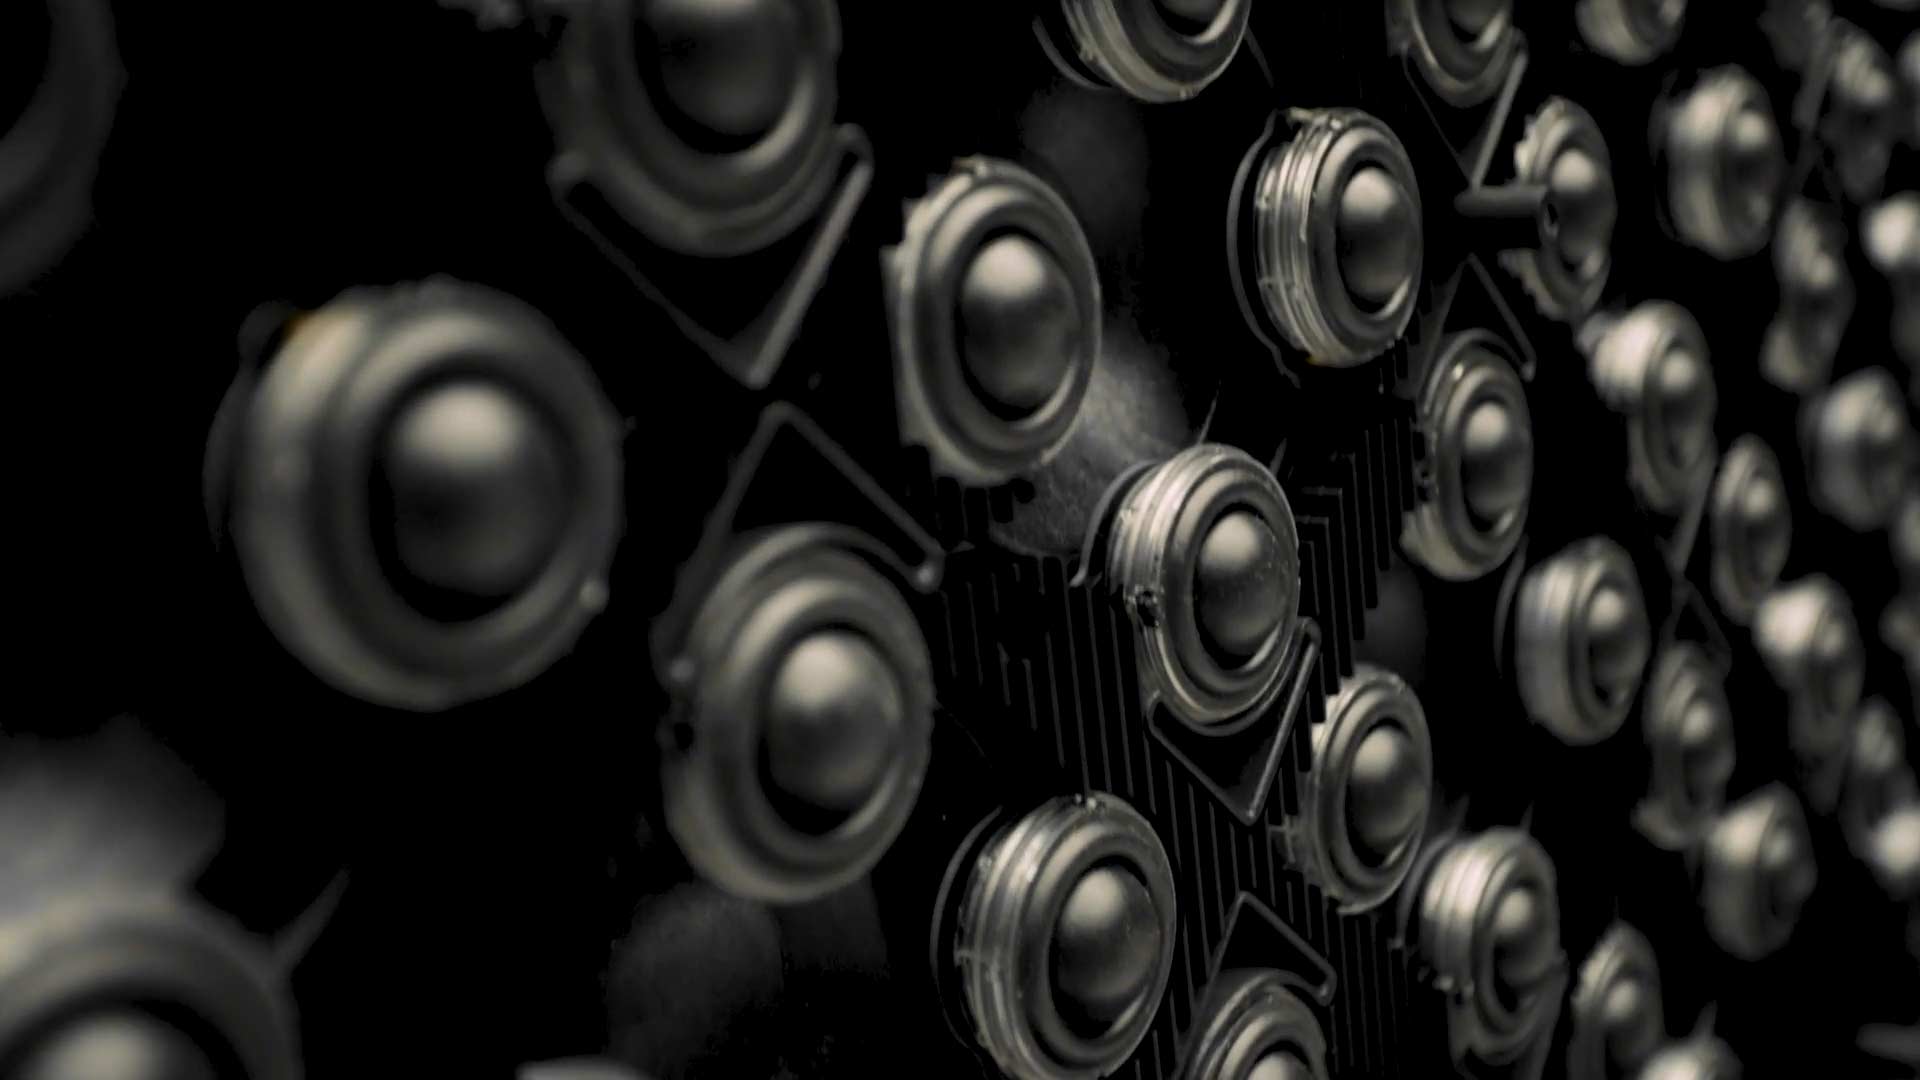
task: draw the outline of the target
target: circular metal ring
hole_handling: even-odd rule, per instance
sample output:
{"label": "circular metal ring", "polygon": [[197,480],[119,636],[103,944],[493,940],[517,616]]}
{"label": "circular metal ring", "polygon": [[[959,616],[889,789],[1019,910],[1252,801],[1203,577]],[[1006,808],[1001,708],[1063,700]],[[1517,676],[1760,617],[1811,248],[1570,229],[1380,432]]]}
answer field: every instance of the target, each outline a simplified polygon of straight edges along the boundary
{"label": "circular metal ring", "polygon": [[1511,0],[1501,4],[1481,28],[1471,33],[1458,26],[1447,10],[1447,0],[1392,0],[1389,6],[1390,32],[1397,50],[1410,56],[1424,81],[1443,101],[1458,108],[1483,104],[1499,90],[1511,69],[1519,39],[1513,23]]}
{"label": "circular metal ring", "polygon": [[1589,46],[1618,63],[1631,66],[1645,65],[1670,50],[1682,33],[1688,0],[1580,0],[1575,14],[1580,32]]}
{"label": "circular metal ring", "polygon": [[1160,0],[1057,0],[1075,57],[1103,82],[1147,103],[1179,102],[1195,96],[1224,72],[1238,51],[1245,36],[1253,0],[1220,0],[1216,11],[1200,25],[1176,26]]}
{"label": "circular metal ring", "polygon": [[1903,95],[1892,58],[1870,34],[1845,20],[1834,19],[1832,24],[1829,62],[1819,134],[1832,156],[1834,168],[1846,197],[1856,203],[1868,203],[1882,192],[1894,142],[1902,126]]}
{"label": "circular metal ring", "polygon": [[1630,1075],[1649,1057],[1665,1034],[1659,967],[1652,947],[1644,935],[1626,923],[1616,922],[1603,934],[1583,963],[1569,1003],[1573,1028],[1567,1047],[1567,1080],[1601,1080]]}
{"label": "circular metal ring", "polygon": [[1896,806],[1920,802],[1920,785],[1907,761],[1904,725],[1898,713],[1885,700],[1876,698],[1863,704],[1851,733],[1837,814],[1846,840],[1858,858],[1872,860],[1874,833]]}
{"label": "circular metal ring", "polygon": [[[979,486],[997,483],[1044,464],[1064,444],[1079,413],[1101,345],[1101,289],[1092,253],[1073,211],[1053,188],[1018,165],[993,159],[973,158],[960,161],[955,172],[910,209],[901,245],[887,257],[888,291],[896,370],[896,388],[904,437],[929,447],[936,469]],[[968,272],[985,245],[1009,235],[1031,239],[1055,261],[1069,283],[1078,321],[1077,350],[1067,361],[1062,379],[1037,407],[1013,419],[994,409],[970,380],[961,347],[958,306]]]}
{"label": "circular metal ring", "polygon": [[1761,598],[1777,583],[1788,559],[1792,536],[1791,511],[1779,462],[1767,444],[1752,434],[1739,436],[1727,450],[1711,491],[1708,510],[1708,526],[1711,545],[1711,586],[1722,612],[1738,623],[1748,622]]}
{"label": "circular metal ring", "polygon": [[[1416,947],[1447,993],[1449,1035],[1456,1061],[1470,1055],[1493,1065],[1512,1061],[1553,1023],[1559,1006],[1559,990],[1550,988],[1556,972],[1564,979],[1565,958],[1560,952],[1556,876],[1550,859],[1536,841],[1520,830],[1500,828],[1451,841],[1434,855],[1422,878],[1415,914]],[[1495,970],[1495,919],[1509,892],[1529,890],[1539,908],[1539,932],[1551,939],[1552,968],[1524,998],[1510,1003],[1502,999]]]}
{"label": "circular metal ring", "polygon": [[[1105,793],[1055,798],[1010,825],[990,841],[975,864],[961,907],[953,954],[979,1043],[1008,1075],[1046,1080],[1090,1080],[1116,1071],[1144,1039],[1159,1008],[1172,965],[1176,915],[1172,867],[1153,827],[1121,798]],[[1069,1026],[1055,1002],[1049,960],[1055,929],[1074,886],[1090,871],[1105,865],[1133,874],[1145,888],[1154,910],[1157,957],[1147,988],[1102,1031],[1091,1035]]]}
{"label": "circular metal ring", "polygon": [[[1910,375],[1910,390],[1920,399],[1920,394],[1920,353],[1920,192],[1909,191],[1890,195],[1861,212],[1859,222],[1861,245],[1871,266],[1887,281],[1893,299],[1889,330],[1895,353],[1907,367]],[[1916,110],[1920,112],[1920,87],[1913,88]],[[1920,61],[1920,48],[1910,46],[1915,61]],[[1920,46],[1920,33],[1914,35],[1915,46]]]}
{"label": "circular metal ring", "polygon": [[26,0],[22,6],[38,5],[46,22],[46,60],[35,89],[17,115],[0,119],[0,214],[0,294],[12,292],[50,268],[70,246],[84,228],[95,174],[109,135],[122,80],[110,8],[103,0]]}
{"label": "circular metal ring", "polygon": [[[1604,244],[1575,265],[1567,261],[1557,247],[1558,227],[1550,217],[1543,216],[1541,243],[1536,250],[1503,251],[1499,259],[1522,284],[1544,316],[1573,322],[1592,309],[1605,287],[1611,268],[1611,244]],[[1583,108],[1561,97],[1552,97],[1534,113],[1515,149],[1516,184],[1549,187],[1555,161],[1569,150],[1588,156],[1602,173],[1611,176],[1611,156],[1596,122]]]}
{"label": "circular metal ring", "polygon": [[171,898],[118,895],[70,896],[0,923],[0,1068],[6,1068],[38,1038],[65,1019],[85,1010],[121,1005],[185,1018],[221,1045],[207,1049],[233,1062],[248,1080],[297,1080],[302,1074],[291,1007],[284,982],[267,957],[232,928]]}
{"label": "circular metal ring", "polygon": [[1832,209],[1795,197],[1783,209],[1773,247],[1773,261],[1780,294],[1780,308],[1763,341],[1762,372],[1772,383],[1795,393],[1806,393],[1825,383],[1855,305],[1855,283],[1846,263],[1847,229]]}
{"label": "circular metal ring", "polygon": [[[824,895],[867,873],[891,845],[917,801],[930,756],[932,685],[928,650],[917,621],[894,585],[859,554],[858,536],[826,526],[786,526],[745,543],[709,588],[688,631],[683,657],[672,666],[684,674],[684,727],[663,758],[663,793],[667,824],[685,856],[707,879],[740,896],[772,902],[798,902]],[[835,820],[813,824],[783,810],[767,765],[775,683],[796,647],[820,634],[851,634],[892,676],[900,701],[888,755],[854,806]]]}
{"label": "circular metal ring", "polygon": [[1740,959],[1755,960],[1776,951],[1790,937],[1800,911],[1817,880],[1811,839],[1800,802],[1777,783],[1728,808],[1708,835],[1702,886],[1708,932],[1724,951]]}
{"label": "circular metal ring", "polygon": [[1863,532],[1883,527],[1889,521],[1907,484],[1916,459],[1916,442],[1899,385],[1889,371],[1877,367],[1860,370],[1844,377],[1810,405],[1803,417],[1801,441],[1808,458],[1810,492],[1817,506],[1855,530]]}
{"label": "circular metal ring", "polygon": [[[1893,312],[1888,320],[1894,353],[1907,367],[1914,398],[1920,398],[1920,192],[1898,192],[1860,212],[1860,248],[1866,252],[1866,260],[1885,280],[1893,295]],[[1907,62],[1920,68],[1920,33],[1915,33],[1907,47]],[[1912,95],[1920,112],[1920,86],[1913,86]],[[1920,133],[1916,133],[1916,146],[1920,146]]]}
{"label": "circular metal ring", "polygon": [[[1646,506],[1661,513],[1677,513],[1703,490],[1717,457],[1713,441],[1713,423],[1718,401],[1705,337],[1693,315],[1678,305],[1661,300],[1641,303],[1613,322],[1595,346],[1589,369],[1600,400],[1627,419],[1630,487]],[[1671,383],[1677,371],[1680,384]]]}
{"label": "circular metal ring", "polygon": [[659,245],[684,254],[719,257],[759,250],[791,232],[823,202],[835,179],[833,125],[837,99],[836,66],[840,43],[839,15],[834,0],[787,0],[777,9],[794,61],[793,81],[776,120],[745,146],[719,148],[696,145],[669,120],[670,105],[659,97],[637,59],[645,7],[637,0],[587,0],[565,25],[543,83],[543,101],[563,157],[574,158],[621,217]]}
{"label": "circular metal ring", "polygon": [[[1664,141],[1669,215],[1682,240],[1721,259],[1741,258],[1758,252],[1768,242],[1786,166],[1779,130],[1764,88],[1743,68],[1728,66],[1708,71],[1681,99],[1668,118]],[[1760,187],[1752,186],[1756,170],[1771,181]],[[1764,154],[1765,162],[1753,161],[1754,154]]]}
{"label": "circular metal ring", "polygon": [[[1335,109],[1304,113],[1290,140],[1266,152],[1254,189],[1255,249],[1258,292],[1268,319],[1287,343],[1307,353],[1310,363],[1334,367],[1353,367],[1383,353],[1404,333],[1417,303],[1424,252],[1418,182],[1403,144],[1383,122],[1357,109]],[[1339,208],[1350,181],[1364,169],[1383,170],[1409,205],[1413,234],[1409,239],[1406,274],[1391,295],[1375,308],[1366,306],[1351,292],[1340,263],[1338,230]]]}
{"label": "circular metal ring", "polygon": [[[1244,726],[1278,695],[1285,672],[1283,665],[1299,604],[1298,536],[1287,498],[1270,470],[1239,449],[1205,442],[1172,456],[1138,480],[1117,508],[1109,559],[1112,577],[1135,627],[1143,692],[1149,703],[1162,703],[1184,722],[1203,731],[1224,734]],[[1282,598],[1272,629],[1251,654],[1233,666],[1207,649],[1196,604],[1195,583],[1204,541],[1224,515],[1245,510],[1270,532]]]}
{"label": "circular metal ring", "polygon": [[[275,637],[324,681],[372,702],[415,710],[442,709],[518,686],[564,655],[606,600],[606,575],[621,525],[622,464],[620,427],[584,361],[539,314],[512,298],[472,286],[434,282],[405,289],[351,292],[298,322],[244,399],[234,400],[233,439],[210,446],[209,473],[228,479],[230,535],[253,600]],[[374,481],[398,416],[426,392],[466,381],[505,393],[549,437],[566,478],[564,515],[548,555],[517,588],[486,610],[453,618],[425,609],[409,595],[378,540]]]}
{"label": "circular metal ring", "polygon": [[1845,743],[1846,727],[1861,699],[1865,675],[1865,648],[1846,595],[1829,577],[1815,575],[1772,589],[1757,609],[1753,630],[1755,646],[1776,683],[1793,697],[1789,736],[1802,760],[1815,764],[1829,760]]}
{"label": "circular metal ring", "polygon": [[[1399,888],[1413,867],[1426,821],[1433,766],[1429,729],[1423,708],[1412,688],[1390,670],[1359,663],[1326,705],[1325,718],[1312,728],[1313,766],[1305,779],[1302,816],[1289,823],[1291,849],[1302,872],[1341,903],[1345,913],[1356,913],[1377,907]],[[1419,785],[1418,813],[1386,851],[1372,857],[1361,850],[1349,811],[1353,802],[1351,784],[1364,741],[1384,728],[1394,739],[1395,748],[1412,762],[1394,771],[1394,778]]]}
{"label": "circular metal ring", "polygon": [[[1516,602],[1515,678],[1530,717],[1570,746],[1602,741],[1620,729],[1638,691],[1652,633],[1636,569],[1626,552],[1609,538],[1596,537],[1574,544],[1526,572]],[[1602,593],[1615,594],[1608,603],[1622,610],[1605,614],[1619,619],[1620,626],[1608,628],[1621,659],[1615,686],[1602,686],[1593,656],[1592,623]]]}
{"label": "circular metal ring", "polygon": [[1890,195],[1863,211],[1860,222],[1861,244],[1869,262],[1879,273],[1899,286],[1911,286],[1920,275],[1920,192],[1909,191]]}
{"label": "circular metal ring", "polygon": [[[1463,581],[1482,577],[1509,559],[1524,532],[1530,506],[1533,460],[1530,410],[1511,352],[1504,341],[1490,332],[1475,329],[1452,337],[1444,345],[1423,388],[1418,405],[1418,424],[1425,441],[1434,494],[1405,513],[1400,540],[1403,552],[1428,571],[1446,580]],[[1471,419],[1488,404],[1504,410],[1517,436],[1510,451],[1525,457],[1521,498],[1491,521],[1481,520],[1468,501],[1468,444]]]}
{"label": "circular metal ring", "polygon": [[1920,896],[1920,854],[1916,853],[1915,837],[1920,837],[1920,798],[1909,792],[1904,801],[1886,811],[1874,824],[1863,847],[1856,850],[1856,856],[1865,864],[1884,894],[1897,903],[1909,903]]}
{"label": "circular metal ring", "polygon": [[1716,818],[1722,808],[1734,764],[1735,744],[1731,714],[1722,675],[1701,647],[1683,642],[1666,646],[1654,664],[1645,696],[1642,722],[1650,760],[1647,791],[1634,818],[1654,843],[1672,851],[1691,847]]}
{"label": "circular metal ring", "polygon": [[1279,972],[1265,969],[1241,969],[1220,972],[1208,990],[1209,1009],[1200,1026],[1183,1076],[1184,1080],[1243,1080],[1276,1054],[1305,1066],[1312,1080],[1327,1080],[1326,1041],[1321,1025],[1308,1005],[1290,989]]}

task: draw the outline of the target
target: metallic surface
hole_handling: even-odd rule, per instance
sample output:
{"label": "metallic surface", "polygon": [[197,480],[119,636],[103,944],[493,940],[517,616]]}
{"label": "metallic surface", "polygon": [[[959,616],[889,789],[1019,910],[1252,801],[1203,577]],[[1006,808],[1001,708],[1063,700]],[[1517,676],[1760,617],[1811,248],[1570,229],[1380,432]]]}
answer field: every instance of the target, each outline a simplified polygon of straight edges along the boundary
{"label": "metallic surface", "polygon": [[[1110,559],[1116,592],[1134,622],[1143,700],[1168,707],[1182,722],[1207,730],[1248,723],[1280,692],[1284,656],[1293,628],[1297,598],[1297,542],[1294,521],[1287,499],[1270,472],[1238,449],[1203,443],[1152,468],[1133,484],[1115,511]],[[1247,657],[1224,660],[1205,647],[1201,618],[1193,585],[1206,540],[1223,516],[1243,507],[1278,538],[1273,554],[1281,563],[1277,578],[1284,585],[1267,635]]]}
{"label": "metallic surface", "polygon": [[[1454,1060],[1503,1065],[1534,1052],[1554,1021],[1565,980],[1565,960],[1560,950],[1554,867],[1544,852],[1526,833],[1504,828],[1442,841],[1421,870],[1411,929],[1421,955],[1436,973],[1436,987],[1446,995],[1448,1040]],[[1536,938],[1545,962],[1532,982],[1512,1001],[1502,992],[1496,967],[1501,947],[1501,912],[1522,895],[1538,910],[1524,931]]]}
{"label": "metallic surface", "polygon": [[[1539,245],[1533,249],[1502,252],[1501,262],[1516,276],[1543,315],[1576,322],[1594,307],[1607,283],[1612,264],[1610,243],[1616,209],[1611,177],[1612,163],[1607,144],[1589,112],[1571,101],[1558,97],[1548,100],[1528,120],[1523,137],[1515,145],[1513,155],[1516,183],[1545,187],[1548,193],[1540,220]],[[1562,238],[1564,231],[1558,207],[1562,201],[1593,204],[1581,208],[1585,216],[1597,218],[1589,227],[1597,234],[1598,244],[1569,249]],[[1569,190],[1557,182],[1560,161],[1571,158],[1593,174],[1590,189]]]}
{"label": "metallic surface", "polygon": [[77,1008],[125,1006],[155,1015],[180,1015],[206,1027],[218,1042],[212,1052],[234,1061],[249,1080],[296,1080],[303,1075],[287,991],[269,956],[218,917],[165,896],[107,894],[79,897],[46,907],[29,916],[0,921],[0,1043],[10,1054],[30,1036],[68,1019]]}
{"label": "metallic surface", "polygon": [[1668,645],[1655,661],[1649,680],[1646,706],[1641,719],[1649,757],[1647,791],[1635,812],[1635,823],[1656,844],[1676,851],[1694,847],[1720,812],[1734,767],[1736,750],[1734,722],[1722,675],[1704,650],[1690,642]]}
{"label": "metallic surface", "polygon": [[1639,1073],[1640,1080],[1739,1080],[1744,1074],[1740,1062],[1723,1042],[1710,1038],[1696,1037],[1661,1048]]}
{"label": "metallic surface", "polygon": [[1766,443],[1748,434],[1735,439],[1724,455],[1709,498],[1708,527],[1712,554],[1711,585],[1718,605],[1729,618],[1745,623],[1765,593],[1777,582],[1789,559],[1794,528],[1780,463]]}
{"label": "metallic surface", "polygon": [[[647,0],[590,0],[570,12],[543,82],[543,99],[559,139],[558,171],[588,177],[624,219],[661,245],[690,255],[729,256],[762,248],[793,231],[824,200],[833,178],[832,122],[838,98],[836,59],[840,49],[840,17],[835,0],[806,0],[764,6],[741,25],[717,31],[722,38],[746,32],[753,22],[791,18],[792,42],[778,48],[795,52],[794,76],[778,117],[744,145],[712,148],[695,143],[673,125],[674,101],[656,101],[636,37],[657,13]],[[723,71],[688,72],[693,83],[724,77]]]}
{"label": "metallic surface", "polygon": [[[1360,664],[1328,704],[1325,718],[1312,729],[1315,763],[1304,792],[1302,817],[1290,828],[1286,851],[1307,877],[1322,886],[1350,912],[1365,911],[1384,903],[1411,873],[1427,818],[1433,767],[1433,753],[1426,715],[1412,689],[1392,671]],[[1383,844],[1371,843],[1366,823],[1355,816],[1363,811],[1390,813]],[[1390,754],[1405,760],[1363,764],[1364,756]],[[1387,786],[1356,799],[1355,786],[1368,783]],[[1360,776],[1363,769],[1384,772],[1378,782]]]}
{"label": "metallic surface", "polygon": [[[1269,1074],[1278,1073],[1274,1080],[1326,1080],[1325,1035],[1309,1006],[1288,985],[1288,980],[1277,971],[1249,969],[1224,973],[1210,992],[1208,1015],[1198,1029],[1190,1062],[1182,1075],[1187,1080],[1268,1080]],[[1294,1069],[1291,1073],[1276,1058]]]}
{"label": "metallic surface", "polygon": [[1912,4],[1862,0],[1256,3],[1249,0],[415,0],[288,0],[180,11],[130,0],[20,0],[0,16],[0,320],[14,382],[14,705],[0,734],[0,1021],[0,1077],[520,1076],[528,1080],[1029,1076],[1537,1080],[1766,1074],[1878,1080],[1920,1071],[1920,533]]}
{"label": "metallic surface", "polygon": [[1485,5],[1487,12],[1475,11],[1464,23],[1447,0],[1389,0],[1389,41],[1411,59],[1427,86],[1444,101],[1453,106],[1477,106],[1496,94],[1510,71],[1521,38],[1513,25],[1511,0]]}
{"label": "metallic surface", "polygon": [[1763,345],[1761,368],[1769,382],[1795,393],[1813,392],[1827,383],[1843,336],[1856,307],[1856,285],[1845,258],[1846,231],[1833,209],[1802,199],[1793,199],[1783,210],[1772,249],[1781,306],[1770,324]]}
{"label": "metallic surface", "polygon": [[1859,531],[1883,527],[1893,510],[1915,460],[1915,435],[1898,384],[1885,369],[1867,368],[1840,380],[1811,404],[1802,422],[1813,497],[1820,508]]}
{"label": "metallic surface", "polygon": [[1672,108],[1664,123],[1668,210],[1683,240],[1726,260],[1759,252],[1768,240],[1787,163],[1780,134],[1763,86],[1743,69],[1728,67],[1708,72]]}
{"label": "metallic surface", "polygon": [[1628,486],[1652,509],[1671,514],[1699,495],[1718,455],[1712,432],[1718,403],[1704,335],[1693,316],[1676,304],[1649,300],[1610,322],[1592,349],[1590,371],[1598,396],[1627,419],[1629,458]]}
{"label": "metallic surface", "polygon": [[1756,793],[1725,810],[1706,842],[1702,894],[1707,929],[1719,946],[1736,957],[1753,961],[1779,949],[1793,933],[1802,909],[1818,881],[1805,815],[1798,800],[1782,787],[1772,787]]}
{"label": "metallic surface", "polygon": [[1864,680],[1865,648],[1849,602],[1829,577],[1814,577],[1779,586],[1762,601],[1754,620],[1755,645],[1776,683],[1790,696],[1789,740],[1803,764],[1817,770],[1835,762],[1847,739],[1847,726],[1860,700]]}
{"label": "metallic surface", "polygon": [[[350,293],[295,326],[262,371],[235,382],[208,453],[207,477],[223,513],[215,525],[229,540],[259,613],[277,637],[324,681],[395,706],[425,711],[442,709],[510,688],[532,678],[565,652],[607,601],[606,571],[621,527],[621,460],[615,421],[592,374],[568,344],[517,301],[472,286],[435,282],[395,291]],[[478,614],[449,619],[409,596],[384,568],[378,539],[385,513],[366,479],[392,437],[389,427],[397,410],[456,374],[476,379],[534,410],[551,426],[569,497],[548,555]]]}
{"label": "metallic surface", "polygon": [[[14,293],[48,270],[77,241],[89,223],[92,191],[124,78],[116,49],[112,9],[104,0],[76,0],[47,3],[35,0],[30,6],[44,6],[45,43],[36,85],[15,114],[0,116],[0,248],[0,294]],[[32,32],[29,25],[10,27],[10,32],[26,36]]]}
{"label": "metallic surface", "polygon": [[1658,960],[1645,936],[1628,924],[1618,922],[1609,927],[1583,961],[1568,1003],[1573,1030],[1567,1045],[1566,1073],[1569,1080],[1604,1080],[1609,1076],[1632,1075],[1653,1053],[1666,1034]]}
{"label": "metallic surface", "polygon": [[[1036,469],[1058,452],[1075,422],[1101,348],[1099,282],[1085,237],[1067,204],[1044,181],[1012,163],[978,158],[961,161],[953,174],[910,208],[902,243],[888,254],[885,268],[895,363],[895,385],[903,439],[929,447],[937,470],[973,484],[993,484]],[[1014,236],[1031,238],[1057,264],[1072,298],[1069,317],[1077,328],[1061,342],[1072,350],[1058,360],[1062,376],[1021,415],[1008,417],[969,374],[964,305],[973,270],[990,243]]]}
{"label": "metallic surface", "polygon": [[[1107,794],[1054,799],[1007,826],[993,839],[972,868],[951,957],[963,980],[967,1007],[983,1047],[1009,1074],[1042,1078],[1092,1078],[1110,1073],[1144,1038],[1170,973],[1176,912],[1171,867],[1150,825],[1125,803]],[[1146,987],[1102,1031],[1075,1032],[1060,1015],[1044,957],[1072,885],[1092,869],[1108,862],[1140,877],[1151,896],[1156,922],[1152,931],[1156,963]]]}
{"label": "metallic surface", "polygon": [[1579,28],[1588,45],[1618,63],[1632,65],[1648,64],[1674,45],[1682,29],[1689,5],[1688,0],[1580,0],[1575,12]]}
{"label": "metallic surface", "polygon": [[1192,97],[1218,78],[1237,53],[1246,31],[1253,0],[1223,0],[1205,21],[1189,26],[1169,17],[1168,6],[1152,0],[1057,0],[1071,39],[1070,48],[1076,59],[1108,83],[1141,100],[1158,103],[1178,101]]}
{"label": "metallic surface", "polygon": [[1606,538],[1592,538],[1564,549],[1527,572],[1515,606],[1515,671],[1519,692],[1531,717],[1563,742],[1578,745],[1605,740],[1620,729],[1636,696],[1652,638],[1637,572],[1624,550]]}
{"label": "metallic surface", "polygon": [[[789,902],[821,896],[865,874],[899,834],[918,796],[928,764],[931,692],[927,645],[898,591],[868,560],[829,531],[795,525],[752,541],[735,556],[701,602],[686,641],[672,665],[685,710],[661,766],[666,822],[688,857],[704,876],[745,897]],[[771,697],[793,656],[824,632],[853,633],[891,673],[899,700],[891,733],[863,733],[857,738],[877,740],[875,776],[839,819],[815,825],[781,808],[777,774],[767,774],[761,763],[777,744],[780,707]],[[888,720],[869,709],[858,717],[872,728]]]}
{"label": "metallic surface", "polygon": [[[1489,332],[1470,331],[1450,340],[1436,361],[1419,400],[1419,426],[1426,439],[1433,494],[1405,516],[1400,541],[1403,551],[1427,570],[1449,580],[1468,580],[1488,573],[1511,556],[1526,527],[1534,463],[1532,425],[1526,397],[1507,346]],[[1488,407],[1505,416],[1512,432],[1495,450],[1505,462],[1474,462],[1472,422]],[[1475,507],[1471,468],[1509,470],[1511,491],[1498,507]]]}
{"label": "metallic surface", "polygon": [[[1403,333],[1412,315],[1419,289],[1422,242],[1417,181],[1403,145],[1390,129],[1373,117],[1355,110],[1330,110],[1299,114],[1291,139],[1268,154],[1260,166],[1255,197],[1258,290],[1270,318],[1292,346],[1305,352],[1309,363],[1337,367],[1354,366],[1382,353]],[[1369,304],[1354,295],[1338,254],[1339,207],[1357,177],[1383,172],[1413,210],[1412,234],[1404,248],[1408,263],[1397,285],[1378,303]]]}

